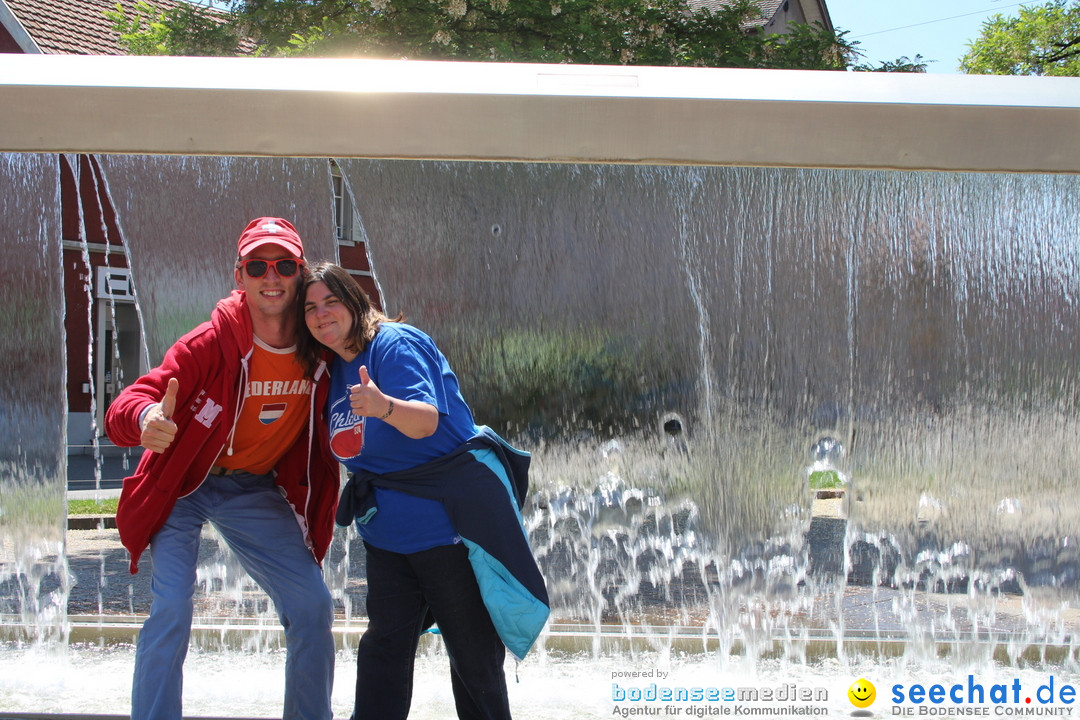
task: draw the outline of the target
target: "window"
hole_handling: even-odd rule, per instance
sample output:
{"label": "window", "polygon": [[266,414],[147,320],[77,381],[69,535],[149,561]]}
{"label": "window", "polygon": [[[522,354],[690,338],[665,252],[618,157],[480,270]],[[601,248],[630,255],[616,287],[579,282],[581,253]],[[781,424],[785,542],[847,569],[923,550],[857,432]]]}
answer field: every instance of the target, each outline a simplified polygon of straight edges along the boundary
{"label": "window", "polygon": [[124,387],[147,371],[148,361],[144,354],[141,330],[128,268],[97,266],[96,298],[97,314],[94,358],[96,419],[99,435],[103,436],[105,413],[111,403]]}
{"label": "window", "polygon": [[354,229],[354,213],[352,203],[345,180],[336,162],[330,161],[333,191],[335,229],[335,236],[338,244],[351,245],[356,245]]}

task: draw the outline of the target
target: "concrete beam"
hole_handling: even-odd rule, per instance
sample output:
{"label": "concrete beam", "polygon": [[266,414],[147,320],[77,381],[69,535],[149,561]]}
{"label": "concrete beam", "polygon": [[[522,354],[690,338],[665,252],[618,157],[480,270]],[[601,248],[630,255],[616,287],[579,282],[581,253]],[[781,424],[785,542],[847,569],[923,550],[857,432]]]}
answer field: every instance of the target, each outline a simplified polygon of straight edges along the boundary
{"label": "concrete beam", "polygon": [[629,163],[1080,173],[1080,79],[791,71],[358,60],[0,55],[0,151],[263,156],[308,156],[505,161]]}

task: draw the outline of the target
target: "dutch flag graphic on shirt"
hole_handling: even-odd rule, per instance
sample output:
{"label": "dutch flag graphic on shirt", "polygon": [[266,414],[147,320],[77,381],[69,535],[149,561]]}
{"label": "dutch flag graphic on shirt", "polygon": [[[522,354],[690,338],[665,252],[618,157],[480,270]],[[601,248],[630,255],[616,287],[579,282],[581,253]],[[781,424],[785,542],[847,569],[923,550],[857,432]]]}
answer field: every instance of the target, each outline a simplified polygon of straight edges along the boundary
{"label": "dutch flag graphic on shirt", "polygon": [[259,419],[262,424],[267,425],[271,424],[275,421],[282,417],[287,407],[287,403],[264,403],[259,413]]}

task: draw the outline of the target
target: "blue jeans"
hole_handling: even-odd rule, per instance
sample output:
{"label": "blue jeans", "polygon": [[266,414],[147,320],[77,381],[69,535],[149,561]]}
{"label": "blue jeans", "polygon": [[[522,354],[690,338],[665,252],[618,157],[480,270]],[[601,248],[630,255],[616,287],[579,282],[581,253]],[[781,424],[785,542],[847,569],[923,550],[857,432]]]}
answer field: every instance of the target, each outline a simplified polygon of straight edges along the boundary
{"label": "blue jeans", "polygon": [[358,668],[354,720],[406,720],[411,702],[414,660],[420,635],[429,624],[428,612],[437,622],[450,659],[452,685],[458,717],[462,720],[507,720],[511,719],[503,666],[505,651],[485,607],[463,543],[405,555],[382,550],[365,543],[368,585],[367,608],[369,623],[356,651]]}
{"label": "blue jeans", "polygon": [[269,475],[236,474],[229,476],[210,475],[196,491],[178,500],[165,525],[151,538],[150,551],[152,562],[152,609],[138,636],[132,695],[132,720],[179,720],[182,715],[182,667],[187,653],[192,621],[200,536],[204,522],[211,522],[247,571],[272,600],[285,632],[286,648],[284,720],[330,720],[335,648],[332,632],[333,602],[312,552],[306,546],[300,528],[291,509]]}

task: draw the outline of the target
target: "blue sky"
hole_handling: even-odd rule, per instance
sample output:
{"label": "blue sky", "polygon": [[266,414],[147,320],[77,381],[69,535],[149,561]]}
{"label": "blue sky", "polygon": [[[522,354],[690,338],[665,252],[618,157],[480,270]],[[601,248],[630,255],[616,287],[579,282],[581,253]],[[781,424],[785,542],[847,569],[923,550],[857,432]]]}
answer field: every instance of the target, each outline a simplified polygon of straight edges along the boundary
{"label": "blue sky", "polygon": [[1027,4],[1007,0],[825,0],[834,26],[849,31],[847,39],[859,41],[859,50],[864,53],[863,61],[876,65],[883,61],[921,54],[925,60],[937,60],[928,64],[927,71],[933,73],[958,73],[958,60],[967,50],[967,44],[979,36],[983,21],[999,13],[1008,16],[1017,16],[1021,5],[1039,5],[1042,0],[1028,0]]}

